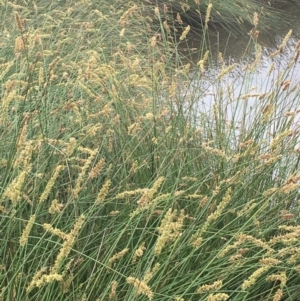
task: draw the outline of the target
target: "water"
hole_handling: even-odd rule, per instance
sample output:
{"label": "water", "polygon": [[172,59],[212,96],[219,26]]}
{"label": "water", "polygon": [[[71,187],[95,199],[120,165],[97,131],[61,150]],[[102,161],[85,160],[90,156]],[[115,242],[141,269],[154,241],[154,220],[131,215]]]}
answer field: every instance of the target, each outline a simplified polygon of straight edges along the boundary
{"label": "water", "polygon": [[[300,39],[300,2],[299,5],[290,2],[285,4],[283,8],[279,8],[283,11],[283,16],[287,17],[281,24],[277,24],[272,28],[267,30],[262,28],[261,29],[258,23],[258,29],[260,32],[258,38],[258,42],[263,48],[264,56],[266,57],[276,50],[281,43],[283,39],[291,28],[294,32],[289,44],[291,45]],[[251,29],[251,27],[246,27],[244,31],[234,30],[234,34],[229,32],[221,26],[216,27],[212,26],[209,32],[209,39],[208,43],[213,54],[215,56],[221,51],[226,59],[231,62],[239,62],[244,56],[249,44],[250,37],[248,33]],[[183,54],[185,49],[195,49],[193,53],[186,54],[189,59],[194,60],[199,59],[197,50],[201,44],[202,40],[202,33],[195,31],[194,32],[187,41],[187,45],[182,44]]]}
{"label": "water", "polygon": [[[221,86],[224,93],[221,106],[227,111],[225,113],[228,123],[233,119],[238,123],[249,123],[256,116],[258,111],[262,111],[264,107],[267,103],[255,95],[262,95],[271,91],[275,85],[280,71],[287,69],[287,65],[293,56],[296,43],[300,40],[300,5],[290,2],[283,4],[281,8],[286,18],[282,24],[278,24],[269,30],[260,30],[258,37],[257,42],[262,48],[262,54],[259,66],[253,74],[245,73],[243,70],[247,63],[253,63],[257,52],[248,32],[251,30],[251,26],[242,33],[235,29],[234,34],[230,33],[223,28],[212,28],[209,32],[208,40],[205,42],[209,47],[213,63],[205,72],[199,82],[199,70],[195,70],[191,72],[191,82],[188,89],[190,94],[197,95],[199,100],[195,108],[199,113],[204,112],[208,113],[212,111],[212,105],[220,101],[218,94]],[[199,51],[203,42],[201,33],[194,32],[181,46],[181,50],[187,61],[198,62],[200,58]],[[222,52],[227,65],[236,63],[237,65],[233,72],[223,78],[221,83],[216,82],[216,78],[220,71],[220,64],[217,59],[219,52]],[[297,62],[290,68],[288,73],[284,73],[282,77],[282,82],[290,80],[290,87],[297,85],[300,81],[300,57]],[[299,101],[297,100],[299,89],[287,94],[281,94],[285,97],[280,110],[290,111],[297,110]],[[289,31],[292,30],[292,35],[282,53],[271,60],[270,55],[276,51]],[[237,105],[234,100],[241,99],[241,95],[253,94],[245,99],[243,105]],[[275,69],[269,76],[268,74],[273,62],[275,65]],[[299,122],[299,117],[294,122],[294,126],[298,126]],[[247,114],[247,121],[242,120]]]}

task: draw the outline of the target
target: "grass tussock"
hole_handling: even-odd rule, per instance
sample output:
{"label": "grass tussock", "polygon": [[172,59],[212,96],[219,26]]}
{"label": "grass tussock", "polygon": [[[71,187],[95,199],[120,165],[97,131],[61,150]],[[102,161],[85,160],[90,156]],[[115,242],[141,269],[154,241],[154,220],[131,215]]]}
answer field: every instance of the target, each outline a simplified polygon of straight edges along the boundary
{"label": "grass tussock", "polygon": [[[0,2],[1,25],[0,70],[1,91],[0,112],[0,228],[1,234],[0,255],[0,300],[211,300],[297,300],[300,274],[299,241],[299,160],[300,151],[298,138],[299,86],[293,71],[299,59],[300,43],[296,45],[289,63],[282,70],[273,65],[265,79],[264,91],[249,86],[261,61],[261,47],[256,44],[256,23],[250,37],[256,50],[255,58],[244,66],[240,82],[228,81],[237,65],[228,65],[219,54],[219,70],[212,82],[216,90],[211,94],[204,87],[211,57],[207,48],[199,49],[199,63],[183,63],[177,46],[189,37],[189,27],[183,26],[178,38],[160,16],[161,7],[151,10],[139,2],[108,1],[24,2]],[[286,46],[288,36],[270,59],[279,58]]]}

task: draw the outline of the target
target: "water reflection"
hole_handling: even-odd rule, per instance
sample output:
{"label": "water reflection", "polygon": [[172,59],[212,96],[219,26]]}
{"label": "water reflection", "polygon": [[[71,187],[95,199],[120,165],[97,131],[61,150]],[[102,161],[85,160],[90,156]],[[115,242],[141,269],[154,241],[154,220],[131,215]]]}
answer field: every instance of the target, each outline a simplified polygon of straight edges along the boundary
{"label": "water reflection", "polygon": [[[277,87],[285,84],[289,84],[289,92],[277,94],[283,99],[281,106],[278,110],[279,115],[283,112],[297,110],[299,103],[299,87],[292,91],[292,87],[296,87],[300,79],[300,58],[291,68],[287,68],[287,64],[292,60],[295,53],[295,46],[300,38],[300,5],[290,3],[285,5],[284,10],[284,14],[289,21],[269,31],[261,31],[257,40],[258,44],[261,45],[262,53],[259,65],[255,72],[246,72],[243,70],[253,63],[257,54],[257,46],[250,42],[251,38],[247,32],[233,35],[222,28],[212,29],[206,42],[209,47],[212,59],[212,65],[204,72],[203,76],[199,78],[199,70],[195,70],[191,72],[190,77],[189,93],[194,97],[198,94],[198,101],[194,108],[199,114],[212,112],[212,104],[221,102],[221,106],[225,111],[226,118],[229,123],[233,120],[239,124],[247,123],[249,125],[255,117],[268,104],[261,95],[270,93]],[[198,62],[204,54],[199,52],[202,46],[203,41],[200,33],[194,32],[185,43],[181,45],[181,50],[187,61]],[[221,68],[217,58],[219,52],[222,52],[225,60],[228,65],[238,63],[234,71],[224,77],[221,82],[216,80]],[[291,28],[293,33],[282,53],[278,54],[273,59],[269,56],[276,51]],[[244,100],[242,105],[238,105],[235,100]],[[299,118],[295,120],[295,125],[299,122]],[[273,63],[275,70],[271,71]],[[279,73],[283,72],[280,79]],[[220,91],[222,91],[222,97],[220,97]]]}
{"label": "water reflection", "polygon": [[[205,43],[210,49],[214,58],[216,58],[218,53],[222,52],[225,58],[229,61],[234,61],[239,62],[248,53],[250,37],[248,33],[251,29],[251,27],[245,28],[245,31],[241,32],[237,30],[231,33],[221,26],[216,27],[212,27],[209,32],[209,37]],[[300,39],[300,4],[298,5],[291,2],[284,5],[283,10],[287,20],[285,20],[280,24],[275,25],[273,29],[267,30],[263,29],[258,26],[258,30],[260,31],[257,42],[263,47],[264,56],[267,56],[274,52],[281,43],[283,39],[291,28],[293,31],[293,36],[290,42],[290,46]],[[190,60],[197,61],[199,58],[199,49],[203,43],[202,32],[195,30],[181,46],[182,53]],[[190,51],[190,49],[194,49],[194,51]]]}

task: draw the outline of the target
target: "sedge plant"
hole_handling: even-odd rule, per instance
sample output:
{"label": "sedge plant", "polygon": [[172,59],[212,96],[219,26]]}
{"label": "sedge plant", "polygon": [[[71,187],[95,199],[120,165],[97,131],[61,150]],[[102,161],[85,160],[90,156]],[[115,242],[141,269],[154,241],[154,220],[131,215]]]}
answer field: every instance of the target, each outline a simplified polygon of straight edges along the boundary
{"label": "sedge plant", "polygon": [[[159,6],[145,14],[148,6],[133,2],[80,1],[25,3],[0,3],[2,18],[15,21],[11,27],[4,21],[1,26],[0,75],[1,84],[0,153],[0,300],[200,300],[297,300],[300,268],[299,247],[299,147],[297,123],[299,84],[294,77],[294,66],[299,59],[300,43],[295,45],[293,56],[283,70],[270,69],[267,79],[275,83],[265,91],[254,92],[247,86],[247,78],[255,76],[260,59],[258,46],[255,60],[243,69],[245,81],[240,90],[228,85],[227,78],[235,66],[227,65],[220,55],[221,67],[215,79],[217,89],[211,107],[204,111],[200,104],[207,92],[191,85],[191,73],[201,83],[209,66],[209,49],[201,48],[198,63],[187,63],[180,58],[178,44],[189,37],[190,28],[184,24],[174,35],[161,16],[162,10]],[[250,111],[246,101],[253,97],[257,100]],[[273,56],[280,56],[285,44]]]}

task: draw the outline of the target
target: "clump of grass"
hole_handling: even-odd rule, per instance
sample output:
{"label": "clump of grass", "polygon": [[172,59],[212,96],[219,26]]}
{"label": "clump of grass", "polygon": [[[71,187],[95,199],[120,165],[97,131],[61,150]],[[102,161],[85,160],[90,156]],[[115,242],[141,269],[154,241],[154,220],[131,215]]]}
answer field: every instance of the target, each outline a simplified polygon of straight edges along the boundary
{"label": "clump of grass", "polygon": [[[79,1],[72,5],[48,2],[23,6],[8,2],[0,11],[4,20],[16,19],[14,25],[6,28],[4,22],[1,27],[4,38],[0,53],[1,107],[0,181],[1,185],[0,205],[1,219],[0,300],[54,299],[69,300],[229,300],[296,300],[299,280],[299,228],[298,224],[299,148],[297,120],[299,84],[294,79],[293,68],[299,57],[299,42],[295,47],[295,53],[284,70],[271,70],[266,80],[275,82],[264,91],[253,91],[247,84],[259,64],[259,48],[253,65],[243,67],[244,82],[240,90],[228,85],[227,78],[236,66],[227,66],[225,60],[215,80],[217,91],[212,95],[213,103],[209,110],[202,109],[201,100],[207,99],[206,91],[199,88],[209,67],[207,49],[202,49],[201,63],[192,65],[183,64],[178,51],[178,42],[159,15],[159,8],[145,17],[145,7],[132,3]],[[180,34],[182,41],[190,34],[187,26]],[[152,22],[158,22],[160,30],[153,32]],[[194,87],[191,78],[191,70],[199,85]],[[250,107],[250,98],[257,100]]]}

